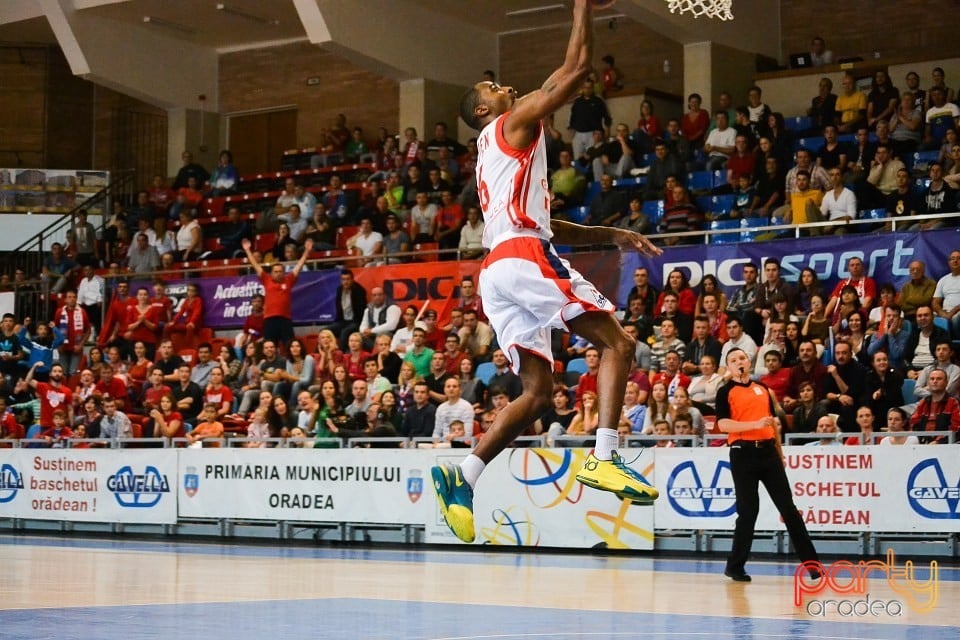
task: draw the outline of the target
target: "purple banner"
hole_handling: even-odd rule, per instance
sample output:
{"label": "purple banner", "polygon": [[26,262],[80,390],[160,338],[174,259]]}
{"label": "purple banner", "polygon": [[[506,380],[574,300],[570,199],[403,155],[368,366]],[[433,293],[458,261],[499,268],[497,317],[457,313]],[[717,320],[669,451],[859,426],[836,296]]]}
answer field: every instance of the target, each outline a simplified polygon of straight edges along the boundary
{"label": "purple banner", "polygon": [[[241,328],[251,311],[250,298],[255,294],[264,292],[259,280],[253,275],[228,277],[209,277],[186,280],[167,281],[167,295],[174,300],[174,309],[178,310],[185,296],[188,283],[198,284],[204,303],[204,322],[206,327],[213,329]],[[293,321],[298,324],[327,323],[334,321],[336,288],[339,284],[339,270],[302,271],[292,291],[292,307]],[[141,281],[132,283],[131,294],[141,285],[149,288],[149,283]]]}
{"label": "purple banner", "polygon": [[829,293],[840,279],[848,277],[847,262],[852,257],[862,258],[868,275],[880,285],[888,282],[898,289],[909,280],[908,264],[916,259],[926,264],[926,276],[935,280],[949,272],[947,257],[951,251],[960,248],[960,230],[950,229],[917,233],[897,233],[859,234],[732,244],[701,245],[667,248],[659,259],[650,259],[634,253],[625,254],[620,280],[620,300],[626,300],[627,293],[633,286],[633,272],[639,265],[649,269],[651,284],[662,290],[664,280],[672,270],[679,269],[686,273],[692,286],[698,286],[705,274],[714,274],[729,297],[743,283],[742,266],[751,262],[760,267],[759,279],[763,279],[762,262],[771,257],[780,260],[782,277],[796,283],[803,268],[810,267],[816,272],[825,291]]}

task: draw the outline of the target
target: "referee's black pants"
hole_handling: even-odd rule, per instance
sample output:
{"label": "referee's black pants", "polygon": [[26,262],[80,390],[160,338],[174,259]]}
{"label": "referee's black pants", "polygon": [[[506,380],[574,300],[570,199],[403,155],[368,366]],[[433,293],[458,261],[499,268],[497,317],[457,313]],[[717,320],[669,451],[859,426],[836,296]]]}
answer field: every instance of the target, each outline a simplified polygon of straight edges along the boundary
{"label": "referee's black pants", "polygon": [[759,446],[743,441],[735,442],[730,448],[730,462],[736,497],[737,517],[731,553],[727,562],[727,570],[734,573],[743,573],[751,550],[756,522],[759,511],[759,483],[763,484],[783,519],[793,545],[802,562],[819,560],[817,554],[804,523],[795,506],[785,470],[774,441],[762,441]]}

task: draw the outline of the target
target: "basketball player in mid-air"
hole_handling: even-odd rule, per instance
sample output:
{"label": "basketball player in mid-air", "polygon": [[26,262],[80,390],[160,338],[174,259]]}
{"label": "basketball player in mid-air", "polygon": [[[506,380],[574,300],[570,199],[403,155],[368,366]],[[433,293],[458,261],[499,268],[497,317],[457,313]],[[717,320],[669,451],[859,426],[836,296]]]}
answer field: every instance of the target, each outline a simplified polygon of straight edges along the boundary
{"label": "basketball player in mid-air", "polygon": [[550,240],[566,245],[615,244],[623,250],[639,251],[652,257],[662,253],[640,234],[622,229],[591,227],[551,220],[545,141],[541,120],[566,103],[581,86],[591,69],[592,47],[591,0],[575,0],[572,31],[563,63],[537,91],[518,99],[514,90],[489,81],[479,82],[461,99],[460,114],[468,124],[479,131],[477,168],[478,192],[485,222],[483,244],[489,251],[479,274],[479,286],[485,312],[503,350],[523,382],[523,393],[502,410],[475,450],[459,465],[433,466],[431,473],[443,517],[455,536],[466,542],[474,541],[473,489],[485,466],[549,407],[553,388],[553,361],[550,336],[551,328],[567,329],[589,340],[602,351],[598,377],[599,419],[595,448],[576,477],[582,483],[643,505],[651,503],[659,494],[623,461],[615,450],[627,378],[635,352],[635,344],[612,315],[613,304],[557,254]]}

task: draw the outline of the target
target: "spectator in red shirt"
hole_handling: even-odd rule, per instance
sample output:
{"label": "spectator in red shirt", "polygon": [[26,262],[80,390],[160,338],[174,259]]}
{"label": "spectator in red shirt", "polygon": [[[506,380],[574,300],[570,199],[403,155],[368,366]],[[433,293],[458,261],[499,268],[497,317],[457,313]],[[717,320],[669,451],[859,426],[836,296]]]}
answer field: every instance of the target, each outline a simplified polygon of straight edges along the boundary
{"label": "spectator in red shirt", "polygon": [[465,278],[460,285],[460,301],[459,308],[462,310],[473,310],[477,312],[478,320],[482,322],[489,322],[483,311],[481,298],[476,291],[476,286],[473,280],[469,278]]}
{"label": "spectator in red shirt", "polygon": [[[930,394],[919,402],[916,409],[910,419],[910,427],[912,431],[950,431],[957,432],[960,428],[960,405],[956,398],[947,395],[946,390],[948,380],[946,372],[940,369],[933,369],[928,376],[927,384]],[[947,442],[945,436],[938,436],[932,439],[933,442]]]}
{"label": "spectator in red shirt", "polygon": [[157,408],[150,410],[150,419],[144,432],[150,437],[158,438],[162,437],[171,438],[185,437],[185,430],[182,416],[176,409],[176,400],[169,391],[160,397]]}
{"label": "spectator in red shirt", "polygon": [[225,416],[232,413],[232,408],[234,397],[230,388],[223,384],[224,376],[223,370],[219,366],[215,366],[210,373],[210,381],[204,393],[204,404],[212,404],[216,406],[216,415],[217,419],[221,419]]}
{"label": "spectator in red shirt", "polygon": [[305,249],[291,273],[285,273],[283,264],[273,264],[268,275],[252,252],[252,242],[248,239],[242,240],[242,246],[247,257],[264,287],[264,316],[263,335],[265,340],[272,341],[282,345],[288,344],[294,337],[291,303],[292,289],[309,255],[313,249],[313,240],[308,238],[303,245]]}
{"label": "spectator in red shirt", "polygon": [[[120,346],[123,353],[124,347],[122,337],[126,321],[127,307],[135,303],[135,299],[129,295],[129,283],[125,281],[118,281],[108,305],[104,322],[98,337],[98,345],[102,348],[115,345]],[[125,357],[130,357],[131,353],[124,353]]]}
{"label": "spectator in red shirt", "polygon": [[73,438],[73,432],[68,425],[67,420],[67,412],[62,409],[58,409],[52,412],[52,421],[51,426],[37,435],[37,439],[44,439],[51,447],[64,447],[63,441]]}
{"label": "spectator in red shirt", "polygon": [[[441,192],[441,206],[437,214],[437,224],[435,238],[439,245],[439,249],[455,249],[459,247],[460,239],[460,232],[464,219],[464,213],[462,207],[453,197],[452,191],[448,189]],[[441,254],[441,260],[451,260],[457,258],[455,253]]]}
{"label": "spectator in red shirt", "polygon": [[576,402],[579,404],[582,400],[584,393],[589,391],[596,394],[597,390],[597,378],[600,365],[600,355],[599,350],[594,347],[589,347],[584,353],[584,359],[587,369],[587,371],[581,375],[578,381],[576,393]]}
{"label": "spectator in red shirt", "polygon": [[105,363],[100,370],[100,379],[95,386],[95,393],[101,397],[108,397],[112,398],[116,401],[118,409],[123,410],[127,397],[127,389],[126,385],[121,378],[117,377],[112,366]]}
{"label": "spectator in red shirt", "polygon": [[259,342],[263,338],[264,322],[264,296],[261,294],[255,294],[251,297],[250,304],[251,310],[244,323],[242,332],[237,335],[234,341],[234,346],[238,352],[242,352],[248,342]]}
{"label": "spectator in red shirt", "polygon": [[66,412],[67,424],[73,424],[72,392],[63,383],[65,377],[63,365],[55,363],[50,367],[49,382],[39,382],[33,379],[35,369],[42,363],[36,361],[30,369],[25,378],[26,384],[35,390],[41,404],[40,415],[40,426],[46,430],[53,426],[54,411],[59,409]]}
{"label": "spectator in red shirt", "polygon": [[782,401],[786,396],[789,388],[791,373],[791,369],[782,367],[783,356],[781,352],[777,350],[769,350],[764,355],[764,364],[769,372],[758,380],[769,389],[773,391],[778,401]]}
{"label": "spectator in red shirt", "polygon": [[203,328],[203,301],[199,294],[199,286],[192,283],[187,286],[187,295],[171,322],[164,328],[164,335],[174,341],[176,349],[193,346],[196,333]]}
{"label": "spectator in red shirt", "polygon": [[158,407],[161,398],[172,393],[171,388],[164,383],[164,370],[156,367],[151,370],[147,385],[145,384],[141,393],[140,403],[143,413],[149,414]]}
{"label": "spectator in red shirt", "polygon": [[864,273],[863,259],[855,256],[850,258],[847,265],[849,278],[840,280],[832,293],[826,308],[825,313],[828,317],[832,316],[834,309],[840,302],[840,295],[844,287],[851,286],[856,290],[861,304],[861,311],[865,316],[869,315],[874,303],[877,299],[877,287],[875,281]]}
{"label": "spectator in red shirt", "polygon": [[123,323],[122,334],[127,343],[132,345],[138,342],[143,342],[147,350],[148,357],[152,356],[156,347],[158,334],[161,321],[162,307],[150,302],[148,290],[144,287],[140,287],[137,292],[135,304],[126,307],[126,316]]}

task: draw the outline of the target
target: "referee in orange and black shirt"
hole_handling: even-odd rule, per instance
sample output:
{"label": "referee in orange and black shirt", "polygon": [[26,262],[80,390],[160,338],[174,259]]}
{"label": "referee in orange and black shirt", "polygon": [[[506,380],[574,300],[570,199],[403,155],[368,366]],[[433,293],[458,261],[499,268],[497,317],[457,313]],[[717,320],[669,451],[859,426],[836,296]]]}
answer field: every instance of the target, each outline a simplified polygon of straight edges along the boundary
{"label": "referee in orange and black shirt", "polygon": [[730,462],[736,497],[737,516],[732,548],[724,574],[735,581],[748,582],[752,579],[745,571],[745,565],[751,550],[759,507],[758,484],[762,482],[783,519],[795,549],[803,562],[819,560],[805,525],[796,508],[784,467],[775,409],[775,397],[767,387],[750,379],[750,358],[743,350],[734,348],[726,355],[726,366],[733,378],[717,392],[716,409],[719,429],[728,434],[728,444],[730,448]]}

